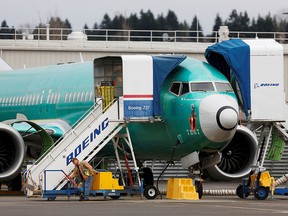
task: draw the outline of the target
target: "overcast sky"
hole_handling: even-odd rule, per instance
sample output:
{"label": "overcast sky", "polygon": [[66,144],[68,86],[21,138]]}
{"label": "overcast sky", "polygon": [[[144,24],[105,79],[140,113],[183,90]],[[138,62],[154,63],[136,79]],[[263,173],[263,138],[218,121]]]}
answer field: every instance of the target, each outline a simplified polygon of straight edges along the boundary
{"label": "overcast sky", "polygon": [[128,17],[132,13],[139,13],[142,8],[146,12],[149,8],[156,17],[162,13],[166,15],[169,9],[175,12],[180,22],[186,20],[190,26],[194,15],[198,14],[200,23],[205,31],[211,31],[217,12],[225,20],[234,8],[239,12],[247,10],[249,17],[256,17],[259,15],[266,15],[270,11],[272,15],[277,14],[282,14],[283,11],[288,11],[288,0],[239,0],[235,1],[231,0],[159,0],[76,0],[1,0],[0,13],[0,21],[6,20],[9,26],[21,26],[29,24],[33,27],[41,22],[45,23],[52,16],[59,16],[63,19],[67,18],[75,29],[82,29],[86,22],[91,29],[96,21],[99,24],[102,20],[104,14],[108,13],[110,17],[121,14]]}

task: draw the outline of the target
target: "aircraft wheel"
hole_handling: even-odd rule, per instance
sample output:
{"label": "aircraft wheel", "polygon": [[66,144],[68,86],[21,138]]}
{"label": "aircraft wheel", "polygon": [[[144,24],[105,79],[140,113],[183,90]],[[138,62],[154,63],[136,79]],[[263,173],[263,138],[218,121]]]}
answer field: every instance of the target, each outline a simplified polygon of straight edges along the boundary
{"label": "aircraft wheel", "polygon": [[201,181],[195,181],[196,192],[198,193],[199,199],[201,199],[203,195],[203,185]]}
{"label": "aircraft wheel", "polygon": [[246,199],[250,194],[249,188],[245,185],[239,185],[236,190],[236,193],[239,198]]}
{"label": "aircraft wheel", "polygon": [[145,187],[144,192],[144,196],[148,199],[154,199],[156,198],[158,193],[157,194],[157,189],[156,187],[152,185],[149,185]]}
{"label": "aircraft wheel", "polygon": [[20,172],[16,177],[8,182],[8,190],[11,191],[21,191],[22,185],[22,178]]}
{"label": "aircraft wheel", "polygon": [[55,197],[50,197],[46,199],[49,201],[54,201],[56,199],[56,195]]}
{"label": "aircraft wheel", "polygon": [[255,198],[257,198],[259,200],[264,200],[268,197],[269,193],[269,187],[265,187],[261,186],[260,187],[256,189],[254,194]]}
{"label": "aircraft wheel", "polygon": [[117,195],[113,196],[110,196],[111,199],[116,200],[120,198],[120,196],[115,196]]}

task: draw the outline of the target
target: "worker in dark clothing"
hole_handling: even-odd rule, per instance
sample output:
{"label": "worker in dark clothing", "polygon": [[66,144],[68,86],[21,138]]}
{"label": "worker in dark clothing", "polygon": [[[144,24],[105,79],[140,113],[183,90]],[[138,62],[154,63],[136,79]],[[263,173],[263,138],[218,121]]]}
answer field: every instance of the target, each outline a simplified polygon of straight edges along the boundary
{"label": "worker in dark clothing", "polygon": [[80,196],[80,201],[87,201],[89,200],[89,196],[93,179],[94,172],[96,172],[93,168],[89,163],[85,161],[81,161],[81,163],[77,158],[73,158],[72,161],[72,162],[75,166],[73,173],[70,176],[72,179],[78,176],[82,179],[82,185],[84,193],[83,196]]}

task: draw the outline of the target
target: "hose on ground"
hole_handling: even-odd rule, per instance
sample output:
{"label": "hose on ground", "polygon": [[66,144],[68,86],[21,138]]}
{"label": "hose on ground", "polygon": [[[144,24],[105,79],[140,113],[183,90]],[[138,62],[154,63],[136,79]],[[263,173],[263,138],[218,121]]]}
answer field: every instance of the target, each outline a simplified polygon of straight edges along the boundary
{"label": "hose on ground", "polygon": [[236,190],[232,189],[222,189],[220,190],[203,190],[203,195],[212,195],[217,196],[226,195],[224,196],[229,195],[236,195]]}
{"label": "hose on ground", "polygon": [[283,175],[281,178],[280,178],[275,181],[275,187],[279,186],[279,185],[288,181],[288,174]]}
{"label": "hose on ground", "polygon": [[[230,189],[231,190],[227,189],[223,189],[219,190],[203,190],[203,195],[221,196],[222,195],[236,195],[236,190]],[[288,173],[284,175],[280,178],[275,181],[275,187],[276,187],[288,181]]]}

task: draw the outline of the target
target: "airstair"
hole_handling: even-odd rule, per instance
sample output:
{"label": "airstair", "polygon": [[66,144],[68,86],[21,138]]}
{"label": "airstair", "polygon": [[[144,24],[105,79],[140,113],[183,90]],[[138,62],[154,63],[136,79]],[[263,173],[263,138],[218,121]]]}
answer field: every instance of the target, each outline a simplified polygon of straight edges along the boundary
{"label": "airstair", "polygon": [[[63,170],[63,172],[68,174],[72,172],[74,166],[71,161],[72,158],[77,157],[80,161],[83,160],[89,161],[114,137],[125,127],[125,123],[123,119],[123,107],[119,101],[120,100],[115,100],[103,110],[102,108],[102,104],[95,105],[92,109],[74,128],[67,132],[61,141],[54,146],[51,147],[43,157],[39,158],[39,160],[26,171],[26,179],[27,197],[32,196],[37,191],[43,190],[43,174],[45,170]],[[45,178],[45,190],[60,190],[67,182],[64,175],[52,175]]]}
{"label": "airstair", "polygon": [[285,126],[285,125],[280,122],[276,122],[278,123],[274,123],[275,130],[276,128],[278,132],[281,133],[282,136],[285,141],[288,141],[288,130]]}

